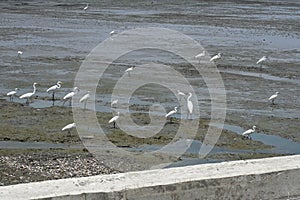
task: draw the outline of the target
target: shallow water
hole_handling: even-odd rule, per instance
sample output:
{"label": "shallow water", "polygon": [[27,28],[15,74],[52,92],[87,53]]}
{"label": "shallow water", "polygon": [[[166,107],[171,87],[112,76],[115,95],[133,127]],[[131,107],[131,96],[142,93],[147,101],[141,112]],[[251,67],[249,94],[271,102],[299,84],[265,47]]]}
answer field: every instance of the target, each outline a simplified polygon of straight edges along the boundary
{"label": "shallow water", "polygon": [[0,141],[0,148],[3,149],[83,149],[83,146],[81,145],[69,145],[60,143],[56,143],[38,142],[27,142],[9,141]]}
{"label": "shallow water", "polygon": [[[284,138],[280,137],[281,136],[271,135],[265,134],[259,131],[258,133],[258,131],[250,135],[252,140],[260,141],[261,142],[267,145],[270,145],[274,147],[270,150],[264,150],[264,152],[267,152],[281,154],[300,154],[300,143]],[[246,130],[239,126],[226,124],[223,125],[219,124],[210,124],[213,126],[234,132],[234,133],[241,134]]]}

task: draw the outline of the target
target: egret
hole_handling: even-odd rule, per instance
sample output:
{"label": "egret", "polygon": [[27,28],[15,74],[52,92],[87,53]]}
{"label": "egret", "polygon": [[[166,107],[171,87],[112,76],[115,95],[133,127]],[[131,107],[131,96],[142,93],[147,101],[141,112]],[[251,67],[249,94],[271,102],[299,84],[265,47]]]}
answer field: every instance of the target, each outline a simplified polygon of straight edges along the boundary
{"label": "egret", "polygon": [[113,100],[111,103],[111,107],[113,108],[118,102],[118,99],[115,99],[117,100]]}
{"label": "egret", "polygon": [[181,101],[182,97],[186,96],[184,95],[186,94],[180,91],[181,90],[177,90],[177,94],[179,97],[179,101]]}
{"label": "egret", "polygon": [[51,92],[52,90],[52,97],[53,105],[54,107],[54,103],[55,99],[54,97],[55,95],[55,91],[60,88],[61,88],[61,86],[62,82],[60,81],[59,80],[56,84],[47,89],[47,92]]}
{"label": "egret", "polygon": [[7,93],[7,97],[8,95],[10,97],[10,101],[13,101],[13,99],[19,89],[18,88],[14,88],[16,89],[12,91]]}
{"label": "egret", "polygon": [[199,60],[199,64],[201,59],[202,58],[207,55],[206,54],[206,53],[204,50],[203,52],[195,56],[195,58]]}
{"label": "egret", "polygon": [[78,93],[79,91],[78,87],[74,87],[72,92],[69,93],[63,97],[64,103],[63,101],[63,106],[67,100],[68,102],[69,100],[69,106],[71,106],[71,101],[72,97]]}
{"label": "egret", "polygon": [[114,128],[116,128],[115,124],[116,126],[116,122],[119,118],[120,111],[119,113],[118,111],[116,116],[115,116],[109,120],[109,124],[113,122],[114,124]]}
{"label": "egret", "polygon": [[127,72],[130,77],[130,72],[136,67],[133,66],[125,70],[125,74]]}
{"label": "egret", "polygon": [[190,92],[188,97],[187,100],[188,113],[187,118],[190,116],[192,116],[193,108],[193,104],[191,100],[189,99],[192,97],[192,93]]}
{"label": "egret", "polygon": [[174,110],[171,111],[165,115],[166,118],[170,117],[170,123],[172,123],[172,119],[171,115],[173,115],[177,113],[177,107],[174,107]]}
{"label": "egret", "polygon": [[222,53],[218,53],[217,55],[213,56],[210,60],[210,62],[220,59],[222,57]]}
{"label": "egret", "polygon": [[33,84],[33,92],[26,93],[24,94],[19,97],[20,99],[27,98],[26,104],[29,104],[29,99],[34,95],[36,91],[36,87],[37,83],[35,81]]}
{"label": "egret", "polygon": [[269,59],[267,56],[263,56],[263,57],[259,59],[256,63],[257,64],[261,65],[260,66],[260,70],[262,70],[262,67],[263,63],[267,62]]}
{"label": "egret", "polygon": [[114,30],[109,33],[111,37],[112,36],[116,34],[116,31]]}
{"label": "egret", "polygon": [[242,137],[243,136],[250,138],[250,135],[255,132],[256,128],[256,126],[253,126],[252,129],[250,129],[242,133]]}
{"label": "egret", "polygon": [[279,93],[280,92],[276,92],[275,94],[270,97],[269,98],[268,100],[272,102],[273,106],[274,105],[276,104],[274,102],[277,97]]}
{"label": "egret", "polygon": [[62,132],[63,131],[67,130],[70,135],[71,133],[70,131],[71,129],[76,127],[76,123],[72,123],[70,124],[69,124],[62,128]]}
{"label": "egret", "polygon": [[89,6],[88,2],[85,7],[83,9],[85,12],[88,8]]}
{"label": "egret", "polygon": [[19,58],[23,53],[22,51],[18,51],[17,54]]}
{"label": "egret", "polygon": [[84,95],[79,101],[80,103],[84,102],[84,109],[86,109],[86,105],[88,100],[90,97],[90,91],[88,91],[87,94]]}

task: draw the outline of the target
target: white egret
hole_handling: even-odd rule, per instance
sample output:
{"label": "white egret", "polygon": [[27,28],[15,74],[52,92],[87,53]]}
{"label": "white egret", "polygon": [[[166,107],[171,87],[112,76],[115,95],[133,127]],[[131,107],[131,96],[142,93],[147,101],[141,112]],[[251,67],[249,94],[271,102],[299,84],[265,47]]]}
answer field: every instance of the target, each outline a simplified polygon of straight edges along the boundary
{"label": "white egret", "polygon": [[191,100],[189,99],[192,97],[192,93],[190,92],[188,97],[187,100],[188,113],[187,118],[190,116],[191,117],[192,116],[193,108],[193,104]]}
{"label": "white egret", "polygon": [[19,89],[17,88],[15,88],[15,90],[8,92],[7,95],[8,96],[10,97],[10,101],[13,101],[13,99]]}
{"label": "white egret", "polygon": [[109,124],[113,122],[114,124],[114,128],[116,128],[115,124],[116,126],[116,122],[119,118],[119,114],[121,113],[117,112],[117,115],[112,118],[109,120]]}
{"label": "white egret", "polygon": [[73,123],[69,124],[62,128],[62,132],[63,131],[67,130],[69,134],[71,134],[70,131],[71,129],[76,127],[76,123]]}
{"label": "white egret", "polygon": [[206,56],[206,52],[204,51],[199,54],[194,57],[199,60],[199,64],[200,62],[200,60],[204,57]]}
{"label": "white egret", "polygon": [[55,96],[54,98],[55,94],[55,91],[60,88],[61,88],[61,86],[62,82],[60,81],[59,80],[56,84],[47,89],[47,93],[52,91],[52,98],[53,104],[54,106]]}
{"label": "white egret", "polygon": [[269,98],[268,100],[272,102],[273,106],[274,105],[276,104],[274,102],[277,97],[279,93],[280,92],[276,92],[275,94],[270,97]]}
{"label": "white egret", "polygon": [[111,103],[111,107],[113,108],[118,102],[118,99],[115,99],[117,100],[113,100]]}
{"label": "white egret", "polygon": [[17,51],[18,58],[19,57],[24,53],[21,51]]}
{"label": "white egret", "polygon": [[111,36],[112,36],[116,34],[117,34],[115,30],[113,30],[109,33],[110,35]]}
{"label": "white egret", "polygon": [[127,72],[130,77],[130,72],[136,67],[133,66],[125,70],[125,74]]}
{"label": "white egret", "polygon": [[270,59],[266,56],[263,56],[263,57],[259,59],[256,63],[257,64],[261,65],[260,66],[260,70],[262,70],[262,65]]}
{"label": "white egret", "polygon": [[256,128],[256,126],[253,126],[252,129],[250,129],[242,133],[242,137],[243,136],[250,138],[250,135],[255,132]]}
{"label": "white egret", "polygon": [[33,92],[26,93],[24,94],[19,97],[20,98],[22,99],[27,98],[26,104],[29,104],[29,99],[34,95],[36,91],[36,87],[37,83],[35,81],[33,84]]}
{"label": "white egret", "polygon": [[88,8],[89,6],[88,2],[85,7],[83,9],[85,12]]}
{"label": "white egret", "polygon": [[84,109],[86,109],[86,105],[88,100],[90,97],[90,91],[88,91],[87,94],[84,95],[79,101],[80,103],[84,102]]}
{"label": "white egret", "polygon": [[170,123],[172,123],[172,117],[171,116],[177,113],[177,107],[174,107],[174,110],[171,111],[165,115],[166,118],[170,117]]}
{"label": "white egret", "polygon": [[63,101],[63,106],[67,100],[68,102],[69,100],[69,106],[71,106],[71,101],[72,97],[78,93],[79,91],[78,87],[74,87],[72,92],[69,93],[63,97],[64,103]]}
{"label": "white egret", "polygon": [[222,57],[222,53],[218,53],[217,55],[213,56],[210,60],[210,62],[220,59]]}
{"label": "white egret", "polygon": [[181,101],[182,97],[186,96],[185,95],[185,93],[184,93],[179,90],[177,90],[177,94],[179,98],[179,101]]}

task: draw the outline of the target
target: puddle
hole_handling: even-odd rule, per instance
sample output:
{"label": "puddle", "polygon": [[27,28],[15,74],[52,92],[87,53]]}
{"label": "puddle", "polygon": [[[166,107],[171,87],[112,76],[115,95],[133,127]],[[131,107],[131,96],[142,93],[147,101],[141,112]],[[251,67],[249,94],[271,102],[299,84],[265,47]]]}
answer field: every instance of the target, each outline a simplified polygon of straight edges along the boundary
{"label": "puddle", "polygon": [[300,85],[300,80],[294,79],[284,78],[267,74],[262,73],[246,72],[242,71],[226,70],[219,70],[224,73],[228,73],[237,75],[248,76],[261,78],[267,80],[283,82],[286,82]]}
{"label": "puddle", "polygon": [[83,146],[79,144],[72,145],[68,145],[60,143],[56,143],[38,142],[27,142],[9,141],[0,141],[0,148],[3,149],[83,149]]}
{"label": "puddle", "polygon": [[[168,153],[175,155],[179,154],[178,153],[178,149],[184,148],[188,147],[184,154],[187,154],[198,155],[201,147],[203,146],[202,142],[197,140],[182,139],[176,142],[175,141],[173,148],[168,148]],[[215,145],[209,153],[210,155],[217,154],[233,154],[248,153],[255,152],[251,150],[236,150],[218,147],[216,146]],[[158,151],[160,150],[162,146],[156,145],[141,145],[141,146],[134,148],[127,148],[128,151],[147,152],[151,152]],[[208,149],[211,146],[207,146]],[[200,159],[201,160],[207,160],[205,159]],[[199,160],[199,159],[195,159],[195,160]],[[254,151],[256,152],[258,152],[258,151]]]}
{"label": "puddle", "polygon": [[[279,136],[274,135],[270,135],[259,132],[260,133],[254,132],[256,133],[251,134],[252,141],[253,140],[259,141],[267,145],[270,145],[274,147],[270,150],[263,150],[266,152],[270,151],[270,153],[287,154],[300,154],[300,143],[295,142],[291,140],[283,138]],[[234,132],[235,133],[240,134],[244,132],[246,130],[241,127],[233,125],[225,124],[224,125],[218,124],[210,124],[213,126]]]}

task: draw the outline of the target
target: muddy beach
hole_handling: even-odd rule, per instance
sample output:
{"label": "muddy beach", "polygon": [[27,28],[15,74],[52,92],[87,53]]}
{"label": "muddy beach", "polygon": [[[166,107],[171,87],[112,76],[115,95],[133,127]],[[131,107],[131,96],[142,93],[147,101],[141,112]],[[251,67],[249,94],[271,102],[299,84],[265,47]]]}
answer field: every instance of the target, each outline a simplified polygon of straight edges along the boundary
{"label": "muddy beach", "polygon": [[[226,1],[191,1],[187,2],[175,1],[165,4],[159,1],[99,2],[91,1],[88,11],[82,10],[85,5],[80,2],[63,0],[46,2],[30,1],[8,1],[0,2],[0,91],[0,169],[1,185],[6,185],[34,181],[112,173],[144,169],[136,163],[127,164],[125,156],[119,155],[118,163],[110,162],[110,154],[103,153],[97,158],[87,151],[76,131],[62,132],[61,128],[73,121],[72,108],[63,105],[62,97],[72,90],[75,76],[80,66],[88,54],[99,43],[109,38],[111,30],[122,31],[137,28],[154,27],[169,28],[183,33],[200,43],[211,56],[221,51],[224,57],[216,62],[226,88],[226,118],[224,126],[219,124],[210,124],[210,97],[204,81],[191,69],[186,71],[186,66],[166,55],[157,55],[147,58],[136,56],[120,58],[112,70],[107,70],[104,79],[100,81],[95,95],[96,103],[96,116],[108,139],[119,148],[137,153],[156,150],[173,140],[174,135],[181,123],[179,112],[172,123],[166,123],[160,133],[148,138],[137,138],[127,134],[107,123],[114,115],[110,107],[111,93],[116,82],[128,65],[145,61],[162,63],[173,66],[188,79],[196,92],[201,110],[198,131],[190,148],[180,157],[158,155],[175,166],[212,162],[296,154],[300,153],[300,36],[299,2],[290,0],[282,3],[273,0],[236,2]],[[148,107],[157,100],[169,111],[177,104],[172,94],[161,88],[152,89],[146,87],[134,94],[131,107],[134,122],[140,125],[149,123]],[[209,126],[222,129],[222,133],[211,153],[199,160],[198,152]],[[38,89],[29,107],[24,104],[26,100],[16,99],[11,103],[5,94],[16,87],[20,88],[18,95],[32,91],[32,82],[38,82]],[[63,82],[63,87],[56,94],[55,106],[52,107],[51,94],[45,92],[47,88],[56,83],[59,79]],[[268,55],[270,60],[260,71],[255,62],[264,55]],[[240,135],[254,125],[258,127],[251,140]],[[268,102],[268,98],[277,91],[281,92],[274,105]],[[75,161],[85,170],[79,170],[74,165]],[[23,51],[22,56],[16,56],[19,50]],[[81,91],[81,96],[87,91]]]}

